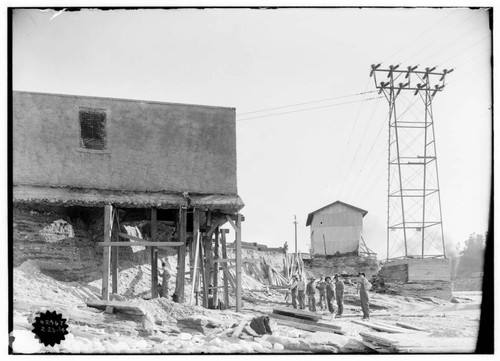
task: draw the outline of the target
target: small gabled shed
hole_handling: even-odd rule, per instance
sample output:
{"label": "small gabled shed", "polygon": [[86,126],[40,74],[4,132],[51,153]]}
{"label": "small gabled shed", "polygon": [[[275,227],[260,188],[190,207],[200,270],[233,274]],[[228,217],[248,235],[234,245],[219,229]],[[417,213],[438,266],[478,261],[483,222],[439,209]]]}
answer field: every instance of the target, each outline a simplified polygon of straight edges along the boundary
{"label": "small gabled shed", "polygon": [[308,214],[306,226],[311,226],[310,230],[311,244],[311,255],[319,255],[326,256],[333,255],[359,253],[360,243],[362,240],[363,222],[363,218],[368,212],[360,208],[345,203],[340,201],[337,201]]}

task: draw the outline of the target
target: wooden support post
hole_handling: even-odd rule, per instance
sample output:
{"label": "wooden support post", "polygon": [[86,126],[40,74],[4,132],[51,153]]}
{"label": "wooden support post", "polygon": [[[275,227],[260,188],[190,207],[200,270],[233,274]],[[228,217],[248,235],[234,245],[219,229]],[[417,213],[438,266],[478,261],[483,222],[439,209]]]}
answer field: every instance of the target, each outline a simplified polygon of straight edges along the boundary
{"label": "wooden support post", "polygon": [[[111,247],[111,264],[112,286],[112,293],[117,294],[118,292],[118,263],[119,247]],[[114,242],[118,242],[120,240],[118,235],[120,227],[119,226],[118,215],[118,211],[115,207],[113,219],[113,223],[116,219],[115,225],[113,228],[112,237],[114,240]]]}
{"label": "wooden support post", "polygon": [[208,282],[206,269],[208,265],[207,262],[205,249],[206,249],[205,245],[207,241],[203,236],[203,244],[200,245],[201,257],[201,265],[200,276],[202,276],[202,285],[203,289],[202,296],[202,304],[204,308],[208,308]]}
{"label": "wooden support post", "polygon": [[[108,246],[103,247],[102,284],[102,300],[109,300],[109,288],[110,266],[110,253],[112,247]],[[106,204],[104,208],[104,242],[110,242],[111,240],[113,222],[112,213],[113,208],[111,204]]]}
{"label": "wooden support post", "polygon": [[236,312],[242,312],[242,242],[241,221],[242,217],[240,213],[237,215],[236,230],[236,243],[235,247],[236,253]]}
{"label": "wooden support post", "polygon": [[196,284],[195,279],[196,281],[198,267],[196,266],[198,265],[199,249],[200,238],[198,233],[198,235],[194,244],[195,246],[194,270],[193,275],[193,280],[191,284],[190,303],[190,305],[193,305],[195,289]]}
{"label": "wooden support post", "polygon": [[[158,298],[158,255],[157,251],[158,251],[156,247],[151,247],[151,295],[152,298]],[[157,231],[157,210],[154,206],[151,210],[151,238],[152,242],[158,242]]]}
{"label": "wooden support post", "polygon": [[[222,265],[224,271],[223,275],[224,297],[225,308],[229,310],[229,292],[228,281],[226,264],[224,262]],[[226,236],[226,233],[229,231],[226,229],[220,229],[221,235],[222,256],[223,258],[227,258]]]}
{"label": "wooden support post", "polygon": [[[213,265],[214,270],[213,273],[213,299],[214,307],[218,309],[218,288],[219,272],[220,266],[218,263],[214,262]],[[215,261],[219,258],[219,229],[217,228],[214,233],[214,261]]]}
{"label": "wooden support post", "polygon": [[210,307],[208,302],[209,300],[210,289],[212,281],[213,260],[212,253],[212,235],[209,236],[205,235],[204,237],[205,241],[204,245],[205,249],[204,253],[205,255],[205,267],[203,268],[205,272],[204,277],[205,282],[204,283],[204,293],[206,294],[207,302],[206,308]]}
{"label": "wooden support post", "polygon": [[195,244],[199,233],[200,223],[200,215],[198,210],[194,208],[193,213],[193,226],[192,239],[190,249],[190,277],[192,282],[196,282],[193,276],[194,274],[194,270],[197,266],[194,262],[195,255],[196,251],[196,247]]}
{"label": "wooden support post", "polygon": [[236,312],[241,312],[242,310],[242,256],[241,252],[242,248],[241,225],[242,218],[241,214],[237,214],[237,219],[235,224],[229,215],[226,215],[226,218],[231,225],[234,229],[236,238],[235,241],[235,247],[236,269],[236,275],[235,279],[236,287]]}
{"label": "wooden support post", "polygon": [[185,298],[184,295],[185,268],[186,248],[187,210],[184,208],[179,209],[179,241],[184,244],[179,247],[178,256],[178,266],[176,283],[176,289],[175,294],[179,303],[183,303]]}

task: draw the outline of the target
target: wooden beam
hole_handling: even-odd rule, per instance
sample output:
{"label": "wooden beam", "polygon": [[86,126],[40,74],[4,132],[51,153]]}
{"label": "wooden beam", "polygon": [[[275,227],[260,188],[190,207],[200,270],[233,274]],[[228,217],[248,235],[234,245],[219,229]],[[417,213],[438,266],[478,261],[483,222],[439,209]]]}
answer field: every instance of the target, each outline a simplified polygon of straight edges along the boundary
{"label": "wooden beam", "polygon": [[298,329],[300,329],[312,332],[324,332],[341,334],[345,334],[345,332],[341,330],[338,330],[321,326],[306,324],[302,322],[302,320],[293,321],[281,319],[274,316],[278,316],[275,314],[269,314],[269,317],[274,318],[278,324],[280,324]]}
{"label": "wooden beam", "polygon": [[[257,263],[261,261],[261,259],[251,258],[245,258],[241,259],[241,262],[253,263]],[[214,262],[221,263],[225,263],[236,262],[236,258],[234,259],[220,259],[214,260]]]}
{"label": "wooden beam", "polygon": [[214,233],[214,257],[213,270],[214,268],[213,275],[213,297],[214,307],[218,309],[218,292],[219,282],[218,284],[219,276],[219,266],[215,261],[220,258],[219,257],[219,237],[218,226]]}
{"label": "wooden beam", "polygon": [[375,323],[367,322],[356,320],[351,320],[351,322],[365,326],[376,330],[391,333],[407,333],[408,331],[409,330],[403,328],[397,327],[389,327],[384,325],[380,325]]}
{"label": "wooden beam", "polygon": [[292,317],[298,317],[305,318],[309,319],[313,321],[317,321],[321,319],[321,315],[317,314],[317,313],[305,310],[296,309],[288,307],[275,306],[274,308],[273,306],[273,313],[279,314],[292,315]]}
{"label": "wooden beam", "polygon": [[[204,237],[205,241],[205,268],[204,266],[205,273],[205,277],[204,290],[207,296],[207,309],[209,306],[208,302],[209,298],[209,288],[212,282],[212,271],[214,267],[213,259],[212,254],[212,235]],[[213,300],[213,294],[212,296],[212,302]]]}
{"label": "wooden beam", "polygon": [[[238,214],[237,217],[235,232],[236,232],[235,248],[236,258],[236,312],[242,312],[242,253],[241,255],[242,249],[242,245],[241,222],[241,214]],[[230,219],[229,216],[226,218]]]}
{"label": "wooden beam", "polygon": [[199,249],[200,237],[200,233],[198,233],[195,244],[195,249],[194,268],[193,277],[191,285],[190,301],[190,305],[194,305],[194,295],[196,282],[195,282],[197,274],[197,272],[198,266],[197,268],[198,261]]}
{"label": "wooden beam", "polygon": [[177,299],[179,303],[184,303],[184,293],[185,271],[186,245],[187,229],[187,209],[181,207],[179,214],[179,237],[182,244],[179,248],[178,255],[177,285],[176,290]]}
{"label": "wooden beam", "polygon": [[226,218],[227,220],[231,225],[235,231],[236,233],[237,229],[237,226],[234,221],[233,221],[229,215],[226,215]]}
{"label": "wooden beam", "polygon": [[108,247],[109,246],[113,247],[134,246],[139,246],[152,247],[152,246],[160,248],[174,247],[178,247],[183,245],[183,243],[181,242],[151,242],[146,241],[142,242],[98,242],[97,245],[100,246]]}
{"label": "wooden beam", "polygon": [[[111,250],[109,246],[105,246],[103,250],[102,281],[102,300],[109,301],[109,288],[110,266],[110,252]],[[111,240],[113,220],[112,217],[112,210],[113,208],[111,204],[104,205],[104,242],[110,242]]]}
{"label": "wooden beam", "polygon": [[325,323],[312,321],[311,320],[301,319],[294,317],[279,314],[273,313],[273,314],[268,315],[273,317],[273,318],[285,320],[290,321],[303,323],[307,325],[329,328],[333,330],[341,330],[341,327],[339,326]]}
{"label": "wooden beam", "polygon": [[[216,221],[214,221],[212,220],[211,228],[209,230],[206,234],[207,236],[211,236],[215,231],[218,228],[223,225],[227,221],[224,219],[220,219]],[[228,231],[227,229],[226,231]]]}
{"label": "wooden beam", "polygon": [[[229,293],[227,269],[225,268],[226,264],[224,263],[222,264],[223,270],[223,277],[224,297],[224,301],[225,309],[229,309]],[[221,236],[222,256],[223,258],[227,258],[226,236],[227,230],[221,230]]]}
{"label": "wooden beam", "polygon": [[201,269],[200,276],[202,276],[202,282],[201,284],[203,289],[202,296],[202,304],[204,308],[208,308],[208,291],[207,287],[208,287],[207,283],[208,281],[206,277],[206,266],[207,266],[205,249],[204,244],[200,244],[201,257],[200,262],[201,260]]}
{"label": "wooden beam", "polygon": [[[112,287],[112,293],[117,294],[118,292],[118,268],[119,248],[112,247],[111,250],[111,265]],[[113,222],[116,222],[112,233],[113,237],[116,243],[119,239],[117,232],[120,229],[118,217],[118,210],[115,208],[113,212],[114,216],[113,217]]]}
{"label": "wooden beam", "polygon": [[[158,251],[156,247],[152,246],[151,249],[151,295],[153,299],[158,297]],[[157,209],[153,207],[151,210],[151,238],[153,243],[157,243],[158,239],[157,232]]]}
{"label": "wooden beam", "polygon": [[190,276],[192,281],[194,280],[193,276],[194,272],[194,268],[198,266],[197,265],[193,265],[195,256],[196,248],[194,245],[195,241],[197,238],[199,233],[200,223],[200,214],[199,210],[195,208],[194,210],[193,208],[193,224],[192,239],[190,249]]}
{"label": "wooden beam", "polygon": [[136,315],[146,315],[146,311],[142,305],[138,303],[134,302],[120,301],[98,300],[90,299],[86,301],[86,306],[104,310],[108,307],[112,307],[124,313]]}
{"label": "wooden beam", "polygon": [[139,242],[145,242],[147,241],[141,238],[129,235],[125,233],[118,232],[118,235],[121,237],[126,238]]}

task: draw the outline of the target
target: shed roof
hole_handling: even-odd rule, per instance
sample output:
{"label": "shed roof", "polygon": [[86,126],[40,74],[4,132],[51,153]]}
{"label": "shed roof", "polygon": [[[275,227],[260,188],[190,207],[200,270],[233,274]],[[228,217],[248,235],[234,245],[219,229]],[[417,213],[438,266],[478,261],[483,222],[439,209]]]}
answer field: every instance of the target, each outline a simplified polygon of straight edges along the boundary
{"label": "shed roof", "polygon": [[336,204],[342,204],[360,212],[361,212],[363,217],[369,212],[365,210],[351,205],[338,200],[334,202],[314,211],[308,214],[307,220],[306,222],[306,226],[309,226],[312,222],[315,213],[316,213],[324,209],[332,206]]}

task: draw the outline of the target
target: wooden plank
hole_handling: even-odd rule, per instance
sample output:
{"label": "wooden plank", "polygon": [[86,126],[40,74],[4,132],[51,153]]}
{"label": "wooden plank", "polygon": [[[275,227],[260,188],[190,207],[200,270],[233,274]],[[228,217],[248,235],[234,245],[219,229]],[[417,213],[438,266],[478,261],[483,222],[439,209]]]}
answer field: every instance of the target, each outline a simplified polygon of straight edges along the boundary
{"label": "wooden plank", "polygon": [[[102,286],[102,300],[109,300],[109,288],[110,266],[110,252],[111,250],[109,246],[105,246],[103,250]],[[111,204],[107,204],[104,208],[104,242],[110,242],[111,240],[113,220],[112,217],[112,210],[113,208]]]}
{"label": "wooden plank", "polygon": [[[156,247],[151,247],[151,298],[158,298],[158,255]],[[157,243],[157,222],[156,224],[157,216],[157,209],[153,207],[151,210],[151,238],[153,243]]]}
{"label": "wooden plank", "polygon": [[379,346],[371,342],[363,340],[357,340],[360,342],[366,347],[376,352],[381,353],[391,353],[389,349],[385,347]]}
{"label": "wooden plank", "polygon": [[[384,317],[391,316],[394,314],[383,312],[370,312],[370,318],[375,317]],[[363,317],[363,314],[361,313],[359,314],[342,314],[342,318],[361,317]]]}
{"label": "wooden plank", "polygon": [[411,325],[404,323],[400,322],[396,322],[396,325],[401,327],[413,330],[421,331],[425,332],[429,332],[429,331],[413,325]]}
{"label": "wooden plank", "polygon": [[272,313],[273,318],[291,321],[295,322],[299,322],[310,325],[323,327],[330,328],[336,330],[341,330],[341,326],[333,325],[325,323],[312,321],[304,319],[299,319],[295,317],[292,317],[280,314]]}
{"label": "wooden plank", "polygon": [[298,316],[304,318],[310,319],[316,321],[320,320],[322,316],[316,313],[304,310],[297,309],[286,307],[277,306],[273,308],[273,313],[280,314],[286,314],[284,315],[290,314],[296,317]]}
{"label": "wooden plank", "polygon": [[183,243],[181,242],[151,242],[145,241],[143,242],[98,242],[97,245],[99,246],[108,247],[112,247],[135,246],[145,246],[162,248],[173,247],[179,247],[183,245]]}
{"label": "wooden plank", "polygon": [[275,317],[277,315],[275,314],[269,314],[269,316],[275,319],[278,324],[280,324],[298,329],[300,329],[312,332],[323,332],[340,334],[344,335],[345,333],[344,331],[332,329],[330,328],[302,323],[300,320],[296,321],[292,321],[280,319]]}
{"label": "wooden plank", "polygon": [[137,315],[146,315],[146,311],[140,304],[132,302],[121,301],[101,300],[88,300],[86,302],[87,306],[99,309],[104,310],[108,307],[112,307],[116,310],[126,313]]}
{"label": "wooden plank", "polygon": [[242,243],[241,245],[242,239],[241,218],[241,214],[237,214],[236,229],[235,227],[236,237],[235,243],[236,263],[236,312],[242,312]]}
{"label": "wooden plank", "polygon": [[376,342],[378,344],[389,347],[392,347],[393,344],[396,344],[396,340],[392,338],[390,338],[385,335],[376,334],[376,335],[372,333],[359,332],[359,335],[368,340],[372,342]]}
{"label": "wooden plank", "polygon": [[370,323],[377,325],[390,328],[395,330],[398,331],[400,332],[398,333],[409,333],[410,331],[409,329],[405,328],[399,327],[393,324],[390,324],[378,321],[373,321]]}
{"label": "wooden plank", "polygon": [[409,331],[408,330],[401,328],[396,328],[379,325],[374,323],[356,320],[351,320],[351,322],[371,328],[377,330],[390,333],[406,333]]}

